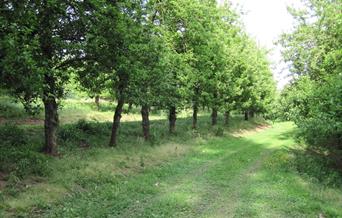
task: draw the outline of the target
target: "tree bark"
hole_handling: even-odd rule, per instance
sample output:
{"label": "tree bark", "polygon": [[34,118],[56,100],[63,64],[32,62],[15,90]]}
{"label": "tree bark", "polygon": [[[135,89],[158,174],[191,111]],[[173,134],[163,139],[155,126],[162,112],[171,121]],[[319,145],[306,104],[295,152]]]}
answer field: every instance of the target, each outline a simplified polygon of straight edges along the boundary
{"label": "tree bark", "polygon": [[245,111],[244,116],[245,121],[248,121],[249,120],[249,116],[248,111]]}
{"label": "tree bark", "polygon": [[169,110],[169,131],[170,133],[174,133],[175,132],[176,122],[177,116],[176,112],[176,108],[175,106],[171,106]]}
{"label": "tree bark", "polygon": [[194,86],[194,94],[192,100],[193,106],[192,127],[194,129],[198,128],[197,127],[198,110],[200,92],[199,86],[198,84]]}
{"label": "tree bark", "polygon": [[225,125],[229,125],[230,112],[228,111],[226,111],[224,115],[224,123]]}
{"label": "tree bark", "polygon": [[57,130],[59,122],[58,115],[58,106],[55,98],[53,97],[48,97],[44,99],[45,117],[44,125],[45,137],[45,145],[44,150],[47,154],[56,155],[58,151],[57,150]]}
{"label": "tree bark", "polygon": [[218,113],[217,108],[213,107],[212,110],[211,119],[212,117],[212,124],[213,126],[217,124],[217,117]]}
{"label": "tree bark", "polygon": [[120,124],[120,119],[121,119],[124,102],[124,99],[121,95],[118,100],[118,102],[115,111],[113,119],[112,130],[111,137],[110,141],[109,146],[113,146],[113,147],[117,145],[117,132],[119,128]]}
{"label": "tree bark", "polygon": [[142,128],[145,141],[148,141],[150,138],[150,130],[149,113],[149,107],[147,105],[143,105],[141,108],[142,122]]}
{"label": "tree bark", "polygon": [[197,128],[197,123],[198,111],[198,107],[197,103],[194,103],[193,106],[193,117],[192,128],[195,129]]}
{"label": "tree bark", "polygon": [[46,1],[42,1],[41,10],[39,14],[39,18],[40,34],[39,40],[42,53],[42,56],[44,63],[47,63],[46,70],[44,77],[44,82],[43,87],[44,87],[42,100],[43,100],[45,112],[44,128],[45,138],[45,144],[44,151],[48,154],[55,155],[58,153],[57,148],[58,148],[57,141],[57,129],[59,124],[58,113],[58,105],[56,99],[59,97],[57,93],[56,81],[51,70],[53,61],[52,32],[53,27],[50,21],[49,17],[51,13],[51,9]]}
{"label": "tree bark", "polygon": [[95,102],[98,112],[100,109],[100,97],[101,96],[97,95],[95,97]]}

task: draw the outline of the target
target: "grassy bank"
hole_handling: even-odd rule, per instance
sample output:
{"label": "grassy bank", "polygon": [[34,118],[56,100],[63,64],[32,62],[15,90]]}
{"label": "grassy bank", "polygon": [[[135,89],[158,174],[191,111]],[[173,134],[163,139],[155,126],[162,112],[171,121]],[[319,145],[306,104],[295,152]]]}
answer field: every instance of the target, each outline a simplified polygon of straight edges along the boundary
{"label": "grassy bank", "polygon": [[[191,120],[184,111],[177,121],[177,132],[171,136],[168,132],[168,123],[163,113],[153,115],[153,120],[151,124],[152,138],[150,142],[144,142],[136,111],[126,115],[119,132],[119,145],[116,149],[107,147],[111,126],[106,117],[110,110],[110,106],[97,112],[90,101],[67,103],[60,114],[68,118],[61,126],[59,132],[60,156],[52,158],[39,153],[43,143],[43,129],[41,124],[20,123],[25,117],[16,120],[16,125],[12,126],[1,125],[1,130],[4,135],[0,148],[1,152],[0,197],[0,217],[11,217],[180,217],[319,217],[342,217],[342,197],[341,176],[318,160],[306,154],[304,148],[296,143],[293,137],[296,130],[292,123],[277,123],[272,126],[261,119],[256,119],[246,122],[239,116],[233,116],[229,126],[223,126],[221,119],[218,126],[211,127],[209,117],[204,114],[199,118],[199,129],[195,130],[191,129]],[[86,117],[97,113],[97,120]]]}

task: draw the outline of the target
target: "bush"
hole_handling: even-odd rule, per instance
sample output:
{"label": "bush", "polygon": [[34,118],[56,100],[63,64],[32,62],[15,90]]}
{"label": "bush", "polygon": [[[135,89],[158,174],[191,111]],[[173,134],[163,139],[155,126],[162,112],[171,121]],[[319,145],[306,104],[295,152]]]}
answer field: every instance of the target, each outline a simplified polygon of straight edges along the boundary
{"label": "bush", "polygon": [[288,88],[283,91],[282,97],[280,103],[282,106],[283,113],[285,118],[294,121],[298,126],[300,130],[300,134],[309,145],[322,146],[332,149],[337,149],[342,150],[342,75],[336,75],[334,76],[330,76],[319,82],[311,81],[308,77],[303,77]]}
{"label": "bush", "polygon": [[16,125],[14,124],[8,123],[0,127],[0,140],[1,138],[0,144],[0,148],[1,146],[8,147],[12,147],[12,146],[16,147],[23,146],[27,145],[28,139],[26,135],[24,130]]}
{"label": "bush", "polygon": [[312,181],[320,183],[326,185],[336,187],[340,187],[341,185],[342,174],[338,171],[331,167],[333,163],[331,159],[325,157],[324,150],[308,150],[298,147],[298,148],[287,150],[280,150],[276,151],[264,161],[265,167],[276,172],[285,172],[294,171]]}
{"label": "bush", "polygon": [[318,84],[317,83],[316,90],[313,94],[312,93],[309,111],[306,118],[301,124],[297,124],[302,128],[302,133],[305,138],[310,144],[317,145],[324,145],[333,149],[338,149],[342,150],[342,76],[338,75],[329,78],[326,80],[324,85]]}
{"label": "bush", "polygon": [[74,127],[76,126],[72,125],[67,124],[69,125],[65,125],[59,128],[58,133],[58,139],[65,142],[70,141],[80,140],[82,137],[80,132],[79,129],[78,129]]}
{"label": "bush", "polygon": [[306,176],[318,182],[331,186],[341,186],[341,182],[342,176],[341,172],[338,171],[331,167],[334,164],[332,159],[325,157],[324,150],[320,151],[315,151],[314,153],[311,149],[310,151],[305,150],[301,151],[302,150],[293,151],[294,158],[291,162],[292,166],[301,174]]}
{"label": "bush", "polygon": [[49,157],[45,155],[28,149],[8,148],[1,148],[0,151],[1,152],[0,159],[0,170],[7,173],[10,173],[17,177],[21,179],[26,177],[27,175],[46,176],[51,172],[49,165]]}
{"label": "bush", "polygon": [[224,135],[224,128],[220,126],[215,126],[213,130],[214,130],[214,132],[215,136],[216,136],[220,137]]}
{"label": "bush", "polygon": [[69,124],[61,126],[58,131],[58,138],[63,142],[75,142],[86,141],[90,137],[88,136],[103,135],[107,135],[109,132],[111,128],[111,123],[101,123],[92,121],[88,121],[81,119],[83,120],[79,120],[76,124]]}
{"label": "bush", "polygon": [[96,129],[92,123],[82,119],[83,120],[79,120],[76,124],[68,124],[61,127],[60,128],[58,132],[58,136],[60,140],[65,141],[77,141],[84,140],[86,137],[85,133],[86,134],[96,134]]}
{"label": "bush", "polygon": [[89,122],[83,119],[82,119],[77,122],[75,127],[79,130],[80,130],[85,133],[91,134],[95,134],[97,131],[97,129],[94,122]]}

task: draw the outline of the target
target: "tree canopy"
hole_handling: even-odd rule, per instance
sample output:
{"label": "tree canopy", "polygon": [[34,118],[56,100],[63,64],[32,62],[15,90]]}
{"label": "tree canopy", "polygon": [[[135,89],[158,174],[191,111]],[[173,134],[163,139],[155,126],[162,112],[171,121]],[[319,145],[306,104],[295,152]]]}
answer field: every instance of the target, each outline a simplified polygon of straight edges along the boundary
{"label": "tree canopy", "polygon": [[333,153],[340,152],[342,143],[342,93],[341,89],[342,81],[342,12],[342,1],[325,1],[311,0],[302,2],[306,6],[301,9],[297,9],[291,8],[290,11],[296,20],[297,24],[292,32],[284,34],[280,41],[283,47],[283,55],[286,61],[290,64],[290,68],[293,78],[292,82],[283,90],[281,99],[280,99],[284,116],[288,119],[294,120],[301,130],[301,136],[311,145],[322,147],[329,150]]}
{"label": "tree canopy", "polygon": [[42,101],[45,111],[45,124],[46,152],[57,153],[56,131],[58,124],[58,102],[64,97],[65,87],[73,74],[83,90],[88,90],[90,96],[98,95],[104,92],[111,93],[112,97],[117,103],[113,119],[112,136],[109,144],[114,147],[117,143],[117,133],[125,102],[141,107],[143,133],[146,140],[150,139],[149,112],[151,108],[169,111],[170,133],[174,132],[176,128],[177,111],[189,108],[193,108],[193,128],[197,127],[197,114],[200,107],[206,107],[212,110],[212,124],[216,125],[218,112],[224,112],[228,123],[229,113],[233,110],[246,113],[246,119],[256,113],[267,113],[270,102],[274,98],[275,87],[267,58],[267,53],[248,37],[240,21],[239,14],[228,5],[218,6],[216,1],[170,0],[165,1],[153,0],[109,1],[105,0],[81,1],[40,1],[2,1],[1,6],[1,46],[0,77],[2,81],[1,86],[24,103],[29,111],[31,105],[39,105]]}

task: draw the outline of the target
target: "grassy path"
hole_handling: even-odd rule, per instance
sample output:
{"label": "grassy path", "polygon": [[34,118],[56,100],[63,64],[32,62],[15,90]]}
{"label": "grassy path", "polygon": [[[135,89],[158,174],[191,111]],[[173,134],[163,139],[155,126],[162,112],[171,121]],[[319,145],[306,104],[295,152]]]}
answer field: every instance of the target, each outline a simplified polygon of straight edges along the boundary
{"label": "grassy path", "polygon": [[34,215],[48,217],[320,217],[342,217],[342,193],[340,189],[327,188],[302,177],[288,166],[289,155],[285,147],[293,146],[294,142],[291,137],[292,125],[288,123],[279,123],[268,129],[233,137],[229,136],[213,140],[208,143],[196,147],[194,151],[173,161],[165,163],[160,166],[145,169],[144,172],[131,176],[111,177],[104,175],[81,182],[83,184],[78,190],[74,190],[59,203],[35,211]]}

